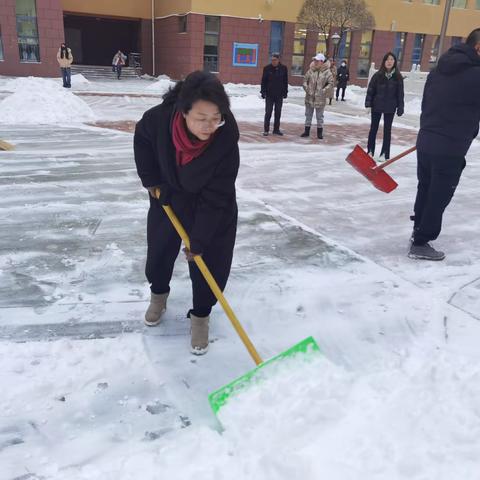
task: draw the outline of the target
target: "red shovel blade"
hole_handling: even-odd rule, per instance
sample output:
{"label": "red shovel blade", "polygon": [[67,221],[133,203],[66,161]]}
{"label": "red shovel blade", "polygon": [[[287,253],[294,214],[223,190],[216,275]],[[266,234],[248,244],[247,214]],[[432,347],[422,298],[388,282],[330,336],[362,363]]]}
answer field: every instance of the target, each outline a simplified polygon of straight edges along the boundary
{"label": "red shovel blade", "polygon": [[376,188],[385,193],[389,193],[395,189],[398,185],[383,169],[375,169],[376,163],[371,156],[366,153],[359,145],[356,145],[353,151],[347,156],[346,161],[373,184]]}

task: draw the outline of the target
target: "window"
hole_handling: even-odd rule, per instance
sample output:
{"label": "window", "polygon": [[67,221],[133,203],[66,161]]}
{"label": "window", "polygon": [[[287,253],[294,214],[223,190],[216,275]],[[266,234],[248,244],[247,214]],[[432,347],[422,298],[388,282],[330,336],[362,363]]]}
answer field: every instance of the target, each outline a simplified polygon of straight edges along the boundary
{"label": "window", "polygon": [[350,30],[347,32],[343,32],[341,39],[338,46],[338,58],[341,60],[346,59],[344,60],[349,61],[350,57],[351,34]]}
{"label": "window", "polygon": [[476,0],[476,9],[479,9],[480,11],[480,0]]}
{"label": "window", "polygon": [[303,75],[303,69],[305,48],[306,28],[304,25],[296,24],[294,34],[294,41],[292,61],[292,66],[291,71],[292,75]]}
{"label": "window", "polygon": [[220,28],[220,17],[214,16],[205,16],[205,27],[204,50],[204,69],[211,72],[218,72],[218,51]]}
{"label": "window", "polygon": [[327,40],[328,36],[326,34],[322,33],[318,33],[318,36],[316,48],[316,53],[323,53],[326,57],[327,55]]}
{"label": "window", "polygon": [[452,37],[451,44],[451,46],[455,46],[463,42],[462,37]]}
{"label": "window", "polygon": [[178,32],[181,33],[186,33],[187,31],[187,15],[180,15],[178,18]]}
{"label": "window", "polygon": [[435,65],[437,61],[439,53],[439,43],[440,39],[439,36],[435,36],[433,40],[432,45],[430,50],[429,61],[429,66],[431,70]]}
{"label": "window", "polygon": [[420,64],[421,62],[423,50],[423,46],[425,35],[423,34],[415,34],[414,43],[414,45],[412,51],[412,56],[411,58],[412,64]]}
{"label": "window", "polygon": [[440,4],[440,0],[423,0],[423,3],[433,5],[438,5]]}
{"label": "window", "polygon": [[2,41],[1,28],[0,31],[0,61],[2,61],[4,60],[3,45]]}
{"label": "window", "polygon": [[20,62],[40,62],[39,41],[38,35],[37,20],[35,0],[16,0],[16,20],[19,52]]}
{"label": "window", "polygon": [[370,63],[371,50],[373,35],[373,31],[368,31],[362,32],[362,35],[360,45],[360,50],[358,59],[357,72],[357,76],[360,78],[368,78]]}
{"label": "window", "polygon": [[271,23],[271,30],[270,41],[269,54],[277,53],[281,54],[283,50],[284,23],[285,22],[273,21]]}
{"label": "window", "polygon": [[393,51],[393,52],[397,58],[397,62],[399,69],[402,66],[403,54],[406,38],[406,33],[404,32],[397,32],[395,35],[395,45]]}
{"label": "window", "polygon": [[459,8],[464,9],[466,8],[467,0],[453,0],[452,8]]}

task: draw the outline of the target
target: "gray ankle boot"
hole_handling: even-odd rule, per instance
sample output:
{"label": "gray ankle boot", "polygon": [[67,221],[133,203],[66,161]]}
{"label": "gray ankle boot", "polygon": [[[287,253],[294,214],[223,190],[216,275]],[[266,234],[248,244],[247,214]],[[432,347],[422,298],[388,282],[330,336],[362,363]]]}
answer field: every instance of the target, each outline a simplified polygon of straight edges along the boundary
{"label": "gray ankle boot", "polygon": [[441,251],[438,251],[435,249],[428,243],[424,245],[416,245],[412,243],[409,250],[408,257],[413,259],[417,259],[437,261],[442,261],[445,257],[445,253]]}
{"label": "gray ankle boot", "polygon": [[148,326],[155,326],[161,323],[163,314],[166,310],[166,306],[167,300],[169,293],[160,294],[156,294],[152,292],[149,306],[145,314],[145,319],[144,323]]}
{"label": "gray ankle boot", "polygon": [[197,355],[201,355],[205,354],[208,350],[209,342],[208,338],[209,328],[209,316],[205,317],[198,317],[190,313],[191,325],[191,353]]}

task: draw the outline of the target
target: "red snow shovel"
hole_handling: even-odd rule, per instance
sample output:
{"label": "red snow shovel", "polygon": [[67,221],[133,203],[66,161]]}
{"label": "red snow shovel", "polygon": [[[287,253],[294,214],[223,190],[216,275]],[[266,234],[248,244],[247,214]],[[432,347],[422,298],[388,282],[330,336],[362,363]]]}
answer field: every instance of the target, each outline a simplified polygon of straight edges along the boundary
{"label": "red snow shovel", "polygon": [[388,160],[381,164],[377,165],[373,158],[368,154],[358,145],[356,145],[353,151],[347,156],[346,161],[373,184],[376,188],[385,193],[389,193],[395,189],[398,185],[384,170],[384,168],[396,161],[416,150],[415,146],[401,153],[393,158]]}

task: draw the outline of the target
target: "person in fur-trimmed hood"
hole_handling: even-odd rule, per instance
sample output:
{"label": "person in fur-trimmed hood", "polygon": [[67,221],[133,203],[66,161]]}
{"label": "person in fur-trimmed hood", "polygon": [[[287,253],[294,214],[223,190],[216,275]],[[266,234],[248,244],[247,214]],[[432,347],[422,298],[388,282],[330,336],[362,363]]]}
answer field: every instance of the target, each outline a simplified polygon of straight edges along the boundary
{"label": "person in fur-trimmed hood", "polygon": [[333,86],[333,76],[330,67],[330,63],[323,54],[319,53],[314,57],[309,69],[304,77],[303,87],[306,93],[305,98],[305,129],[300,137],[309,137],[312,121],[313,113],[315,110],[317,121],[317,137],[323,140],[323,131],[324,111],[328,93]]}

